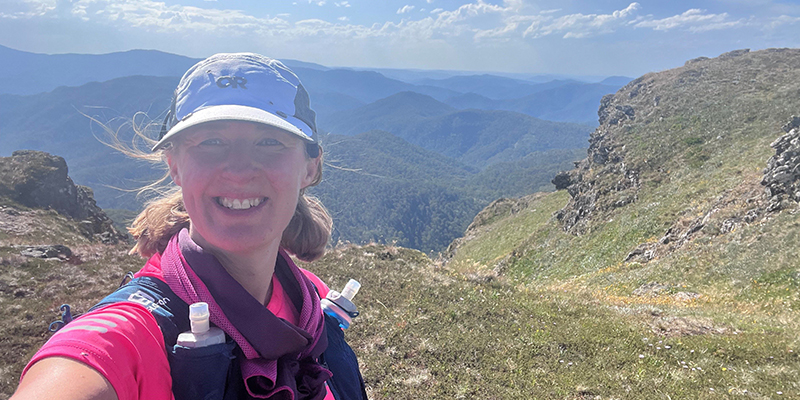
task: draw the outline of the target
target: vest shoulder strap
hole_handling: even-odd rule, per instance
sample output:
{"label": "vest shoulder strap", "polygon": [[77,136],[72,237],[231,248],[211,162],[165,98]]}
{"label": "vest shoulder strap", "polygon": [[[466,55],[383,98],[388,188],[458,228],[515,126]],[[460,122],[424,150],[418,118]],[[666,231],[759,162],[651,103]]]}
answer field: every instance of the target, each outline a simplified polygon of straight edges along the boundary
{"label": "vest shoulder strap", "polygon": [[[168,350],[173,348],[180,333],[191,329],[188,313],[190,307],[174,293],[164,281],[153,277],[143,276],[131,280],[103,299],[88,311],[91,311],[107,305],[122,302],[132,302],[140,304],[149,310],[154,316],[162,332],[165,344]],[[336,319],[323,313],[325,321],[328,347],[319,359],[333,373],[333,377],[327,382],[336,400],[367,400],[364,382],[360,372],[356,355],[347,343]],[[230,398],[231,390],[238,393],[243,389],[229,383],[225,389],[225,399]],[[185,396],[175,392],[176,398],[197,398],[193,396]],[[225,355],[240,352],[227,348]],[[227,378],[230,379],[236,375],[241,380],[240,375],[234,373]],[[172,359],[170,368],[174,368]],[[238,361],[233,364],[238,367]],[[177,378],[173,374],[173,381]],[[175,357],[168,351],[169,355]]]}
{"label": "vest shoulder strap", "polygon": [[173,292],[166,283],[159,279],[147,276],[135,278],[120,287],[115,291],[107,296],[89,310],[91,311],[110,304],[122,302],[132,302],[140,304],[152,313],[161,329],[165,344],[168,348],[172,348],[177,341],[177,337],[180,333],[191,329],[188,312],[188,305]]}

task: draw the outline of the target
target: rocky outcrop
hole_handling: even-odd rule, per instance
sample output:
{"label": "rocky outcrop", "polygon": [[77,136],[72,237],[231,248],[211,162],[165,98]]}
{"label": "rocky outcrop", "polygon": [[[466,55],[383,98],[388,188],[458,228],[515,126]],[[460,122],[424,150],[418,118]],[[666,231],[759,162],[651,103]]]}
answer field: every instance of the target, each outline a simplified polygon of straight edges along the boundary
{"label": "rocky outcrop", "polygon": [[595,212],[624,206],[636,201],[639,184],[639,170],[625,162],[625,146],[618,143],[614,137],[617,130],[636,119],[636,109],[627,101],[648,90],[642,77],[626,85],[620,92],[626,95],[607,95],[603,97],[598,113],[600,125],[590,136],[587,158],[576,163],[576,170],[558,173],[552,182],[557,190],[566,189],[571,197],[570,202],[554,215],[562,224],[564,230],[576,234],[583,233],[587,227],[587,222]]}
{"label": "rocky outcrop", "polygon": [[[653,259],[674,251],[699,235],[721,235],[734,231],[739,227],[759,221],[785,209],[795,209],[800,201],[800,117],[792,116],[791,120],[783,126],[785,134],[772,142],[771,147],[775,149],[775,155],[768,160],[759,186],[755,181],[752,185],[743,184],[736,190],[731,190],[720,195],[701,216],[690,218],[678,218],[659,240],[640,244],[630,252],[623,261],[630,262],[646,263]],[[764,187],[763,192],[759,191],[760,186]]]}
{"label": "rocky outcrop", "polygon": [[105,243],[114,243],[124,237],[112,226],[112,222],[101,209],[97,206],[90,188],[74,184],[68,175],[68,168],[65,159],[44,152],[28,150],[20,150],[13,153],[11,157],[0,157],[0,197],[4,197],[27,207],[52,209],[79,222],[84,235],[95,238]]}
{"label": "rocky outcrop", "polygon": [[774,141],[771,145],[777,153],[768,160],[761,183],[765,188],[765,193],[769,200],[765,210],[772,212],[793,207],[800,201],[800,117],[794,116],[782,129],[787,133]]}
{"label": "rocky outcrop", "polygon": [[[569,203],[555,214],[565,231],[581,235],[592,228],[591,220],[603,220],[617,209],[636,202],[643,182],[653,187],[671,179],[670,170],[713,168],[704,164],[722,147],[729,133],[725,131],[756,121],[762,116],[754,116],[738,121],[739,115],[728,115],[721,99],[744,99],[744,93],[767,91],[784,79],[774,71],[790,57],[798,57],[794,49],[770,49],[753,53],[746,48],[725,53],[714,59],[703,57],[691,60],[682,67],[663,72],[647,74],[632,81],[616,93],[607,95],[602,99],[598,112],[599,127],[591,134],[587,158],[577,163],[575,170],[559,173],[552,181],[558,189],[566,189],[571,197]],[[773,201],[766,211],[788,207],[800,198],[799,187],[795,184],[800,168],[796,169],[798,152],[796,136],[783,137],[773,144],[778,154],[770,162],[764,183]],[[667,240],[685,241],[703,226],[702,220],[691,226],[676,226]],[[654,253],[649,249],[639,249],[630,257],[647,258]],[[729,224],[748,223],[753,220],[757,210]],[[728,118],[712,125],[707,119],[718,118]],[[713,213],[714,209],[698,210],[693,213]],[[721,199],[720,203],[729,204],[731,199]],[[760,200],[749,208],[756,209]]]}

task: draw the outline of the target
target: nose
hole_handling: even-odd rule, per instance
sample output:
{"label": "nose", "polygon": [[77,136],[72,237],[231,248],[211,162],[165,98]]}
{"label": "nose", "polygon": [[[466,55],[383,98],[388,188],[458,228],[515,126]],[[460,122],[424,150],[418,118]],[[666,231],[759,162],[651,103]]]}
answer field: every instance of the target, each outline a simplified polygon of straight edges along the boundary
{"label": "nose", "polygon": [[226,155],[225,164],[223,172],[223,176],[227,179],[236,182],[245,182],[251,180],[260,173],[260,168],[253,154],[252,144],[237,141],[231,145]]}

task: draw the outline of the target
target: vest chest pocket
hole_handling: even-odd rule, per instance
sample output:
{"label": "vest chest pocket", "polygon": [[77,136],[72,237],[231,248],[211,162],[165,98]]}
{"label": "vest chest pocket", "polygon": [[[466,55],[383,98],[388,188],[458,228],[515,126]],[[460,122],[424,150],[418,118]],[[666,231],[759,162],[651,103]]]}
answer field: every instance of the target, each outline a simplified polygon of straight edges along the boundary
{"label": "vest chest pocket", "polygon": [[225,393],[230,368],[234,359],[234,349],[236,345],[234,341],[228,340],[227,342],[199,348],[188,348],[176,346],[172,349],[167,349],[172,379],[172,389],[176,400],[192,400],[196,399],[211,400],[223,400]]}

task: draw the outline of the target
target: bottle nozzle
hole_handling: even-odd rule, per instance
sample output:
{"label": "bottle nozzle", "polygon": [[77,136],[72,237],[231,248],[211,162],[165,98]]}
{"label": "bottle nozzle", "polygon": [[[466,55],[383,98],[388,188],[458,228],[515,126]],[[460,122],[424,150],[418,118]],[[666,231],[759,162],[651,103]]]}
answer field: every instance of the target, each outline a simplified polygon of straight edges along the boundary
{"label": "bottle nozzle", "polygon": [[353,297],[356,295],[360,288],[361,284],[357,281],[353,279],[350,279],[341,293],[342,296],[352,301]]}
{"label": "bottle nozzle", "polygon": [[191,331],[194,333],[202,333],[209,330],[209,321],[210,315],[207,302],[198,302],[190,305],[189,308],[189,317],[191,325]]}

